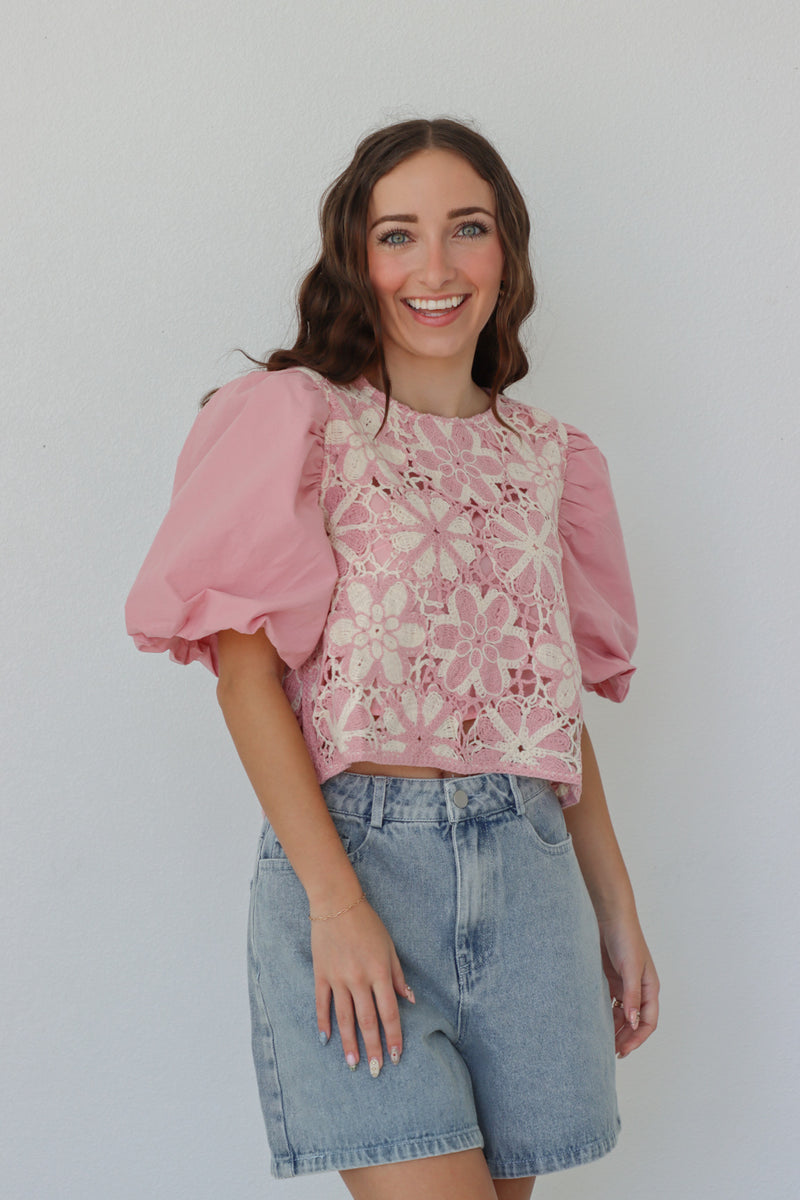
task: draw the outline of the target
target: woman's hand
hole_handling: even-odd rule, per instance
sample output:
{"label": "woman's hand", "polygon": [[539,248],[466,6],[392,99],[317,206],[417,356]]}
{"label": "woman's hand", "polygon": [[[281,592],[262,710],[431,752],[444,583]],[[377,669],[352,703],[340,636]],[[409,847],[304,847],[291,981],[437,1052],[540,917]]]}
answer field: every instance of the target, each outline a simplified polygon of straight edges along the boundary
{"label": "woman's hand", "polygon": [[600,932],[603,967],[608,983],[614,1009],[615,1042],[618,1057],[624,1058],[643,1043],[656,1028],[659,1008],[658,999],[660,984],[652,959],[637,919],[633,916],[600,923]]}
{"label": "woman's hand", "polygon": [[581,742],[583,769],[583,786],[580,802],[565,809],[564,816],[598,921],[603,965],[614,1004],[614,1022],[618,1057],[624,1057],[643,1043],[657,1027],[659,981],[638,920],[632,887],[613,828],[593,747],[587,729],[583,726]]}
{"label": "woman's hand", "polygon": [[413,992],[407,984],[393,943],[381,919],[365,900],[330,920],[312,922],[311,943],[315,980],[316,1010],[320,1033],[327,1040],[331,1034],[331,998],[333,998],[343,1049],[348,1066],[355,1070],[360,1058],[356,1027],[360,1028],[369,1063],[370,1072],[375,1078],[383,1065],[382,1027],[390,1059],[396,1065],[402,1052],[402,1035],[397,995],[414,1002]]}
{"label": "woman's hand", "polygon": [[312,914],[321,915],[336,912],[339,916],[311,922],[311,945],[315,977],[316,1004],[320,1034],[327,1041],[331,1033],[330,1003],[333,997],[345,1054],[354,1068],[360,1059],[355,1023],[360,1027],[373,1074],[379,1072],[383,1063],[381,1024],[392,1061],[398,1061],[403,1048],[396,992],[413,1002],[413,994],[407,985],[392,940],[379,917],[365,900],[347,904],[359,895],[360,884],[328,810],[300,726],[282,686],[284,664],[263,630],[248,636],[229,629],[218,634],[219,673],[218,698],[238,752],[264,812],[306,892]]}

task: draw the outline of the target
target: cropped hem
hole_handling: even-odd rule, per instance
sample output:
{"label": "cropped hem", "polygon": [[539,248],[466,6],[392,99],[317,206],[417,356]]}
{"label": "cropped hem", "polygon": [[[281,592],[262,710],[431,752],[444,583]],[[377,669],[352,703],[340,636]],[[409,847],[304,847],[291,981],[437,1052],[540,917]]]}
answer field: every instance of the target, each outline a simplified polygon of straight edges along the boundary
{"label": "cropped hem", "polygon": [[[566,808],[579,802],[582,785],[582,775],[552,762],[538,763],[512,762],[499,755],[484,753],[464,756],[451,763],[435,760],[435,755],[422,753],[387,753],[379,750],[372,759],[364,756],[365,761],[372,761],[388,768],[397,765],[431,767],[447,772],[446,778],[457,777],[451,774],[456,770],[459,776],[470,777],[492,774],[514,775],[536,780],[543,779],[550,783],[562,807]],[[338,752],[334,758],[324,761],[319,760],[311,753],[320,786],[346,771],[357,776],[375,778],[371,773],[350,772],[349,768],[362,757],[358,754],[344,755]],[[403,778],[389,773],[386,778]]]}
{"label": "cropped hem", "polygon": [[368,1166],[383,1165],[484,1147],[484,1138],[478,1126],[474,1126],[440,1135],[434,1135],[408,1139],[398,1142],[393,1139],[363,1147],[357,1146],[314,1153],[272,1156],[271,1174],[277,1178],[288,1178],[303,1174],[344,1170]]}
{"label": "cropped hem", "polygon": [[615,1148],[618,1141],[621,1125],[618,1117],[614,1126],[604,1137],[559,1152],[535,1154],[510,1158],[494,1159],[486,1158],[490,1173],[494,1179],[517,1178],[542,1175],[587,1164],[605,1155]]}

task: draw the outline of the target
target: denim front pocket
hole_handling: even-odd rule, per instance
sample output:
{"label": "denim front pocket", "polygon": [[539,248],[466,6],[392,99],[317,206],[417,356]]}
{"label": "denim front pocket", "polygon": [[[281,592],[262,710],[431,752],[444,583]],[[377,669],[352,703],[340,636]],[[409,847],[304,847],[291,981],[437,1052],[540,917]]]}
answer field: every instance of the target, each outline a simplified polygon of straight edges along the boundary
{"label": "denim front pocket", "polygon": [[[330,814],[338,833],[345,852],[352,861],[366,843],[370,830],[369,822],[353,815],[331,812]],[[271,869],[292,869],[291,864],[269,821],[265,818],[261,833],[259,849],[259,866]]]}
{"label": "denim front pocket", "polygon": [[567,828],[561,805],[553,789],[549,784],[545,784],[531,796],[525,796],[524,810],[525,828],[531,832],[539,849],[551,855],[565,854],[571,850],[572,840]]}
{"label": "denim front pocket", "polygon": [[259,853],[259,866],[267,866],[271,869],[292,869],[291,865],[281,844],[278,840],[274,830],[269,820],[265,818],[262,830]]}
{"label": "denim front pocket", "polygon": [[372,828],[369,820],[361,816],[350,813],[343,813],[332,810],[330,814],[346,853],[351,862],[355,860],[366,846]]}

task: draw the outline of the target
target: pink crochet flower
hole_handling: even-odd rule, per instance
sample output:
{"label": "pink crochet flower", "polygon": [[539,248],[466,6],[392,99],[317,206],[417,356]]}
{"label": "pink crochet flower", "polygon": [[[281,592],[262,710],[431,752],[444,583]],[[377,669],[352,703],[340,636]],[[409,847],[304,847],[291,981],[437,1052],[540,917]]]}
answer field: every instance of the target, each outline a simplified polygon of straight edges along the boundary
{"label": "pink crochet flower", "polygon": [[492,588],[483,596],[475,585],[459,586],[449,595],[447,605],[448,615],[432,618],[431,642],[440,650],[445,670],[446,687],[462,696],[472,687],[478,696],[500,696],[510,683],[509,668],[518,664],[527,651],[528,640],[523,629],[514,623],[518,613],[508,597]]}
{"label": "pink crochet flower", "polygon": [[425,422],[424,417],[419,423],[429,447],[416,450],[414,461],[435,483],[445,495],[459,503],[466,504],[473,500],[486,504],[496,503],[500,494],[498,488],[503,472],[498,457],[483,452],[478,435],[469,429],[469,422],[455,422],[455,429],[443,428],[434,421]]}
{"label": "pink crochet flower", "polygon": [[487,530],[492,543],[492,557],[504,578],[517,594],[535,603],[544,598],[552,601],[555,595],[559,577],[559,556],[554,541],[552,520],[536,509],[524,510],[509,507],[491,516],[487,523]]}

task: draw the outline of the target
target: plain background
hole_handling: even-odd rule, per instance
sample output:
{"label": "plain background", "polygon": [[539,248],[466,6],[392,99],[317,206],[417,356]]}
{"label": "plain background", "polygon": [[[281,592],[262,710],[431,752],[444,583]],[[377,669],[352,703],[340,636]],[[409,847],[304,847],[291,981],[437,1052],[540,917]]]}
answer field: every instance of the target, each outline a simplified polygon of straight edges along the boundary
{"label": "plain background", "polygon": [[528,334],[533,370],[512,392],[585,429],[607,453],[625,531],[642,623],[637,675],[623,707],[591,701],[586,709],[643,919],[663,980],[663,1021],[657,1036],[618,1069],[624,1130],[618,1150],[600,1163],[539,1181],[541,1200],[789,1197],[796,1183],[798,930],[797,875],[798,330],[797,153],[800,18],[794,1],[532,2],[378,5],[349,1],[26,1],[4,17],[2,424],[3,586],[2,842],[2,1179],[9,1200],[246,1200],[343,1196],[337,1175],[272,1181],[250,1056],[244,956],[247,897],[260,814],[218,713],[210,674],[136,653],[124,633],[122,604],[167,503],[176,456],[204,391],[243,368],[232,347],[264,352],[292,337],[294,285],[316,252],[316,202],[365,131],[413,115],[470,119],[499,146],[530,203],[540,304]]}

